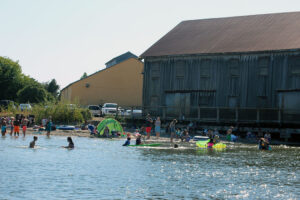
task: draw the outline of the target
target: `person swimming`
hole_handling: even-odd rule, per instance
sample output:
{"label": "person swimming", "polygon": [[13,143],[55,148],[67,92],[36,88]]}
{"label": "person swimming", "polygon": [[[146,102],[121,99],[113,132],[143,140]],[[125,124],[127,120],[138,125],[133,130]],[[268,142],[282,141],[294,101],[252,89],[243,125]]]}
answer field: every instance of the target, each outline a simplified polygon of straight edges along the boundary
{"label": "person swimming", "polygon": [[129,137],[127,137],[127,139],[123,145],[123,146],[127,146],[131,144],[130,143],[131,138]]}
{"label": "person swimming", "polygon": [[69,144],[68,146],[64,146],[64,148],[73,149],[74,148],[74,144],[71,137],[68,137],[67,140]]}
{"label": "person swimming", "polygon": [[174,148],[178,148],[178,144],[174,144]]}
{"label": "person swimming", "polygon": [[37,138],[39,137],[35,136],[34,135],[33,140],[34,141],[30,142],[29,148],[34,148],[35,146],[35,142],[39,139]]}

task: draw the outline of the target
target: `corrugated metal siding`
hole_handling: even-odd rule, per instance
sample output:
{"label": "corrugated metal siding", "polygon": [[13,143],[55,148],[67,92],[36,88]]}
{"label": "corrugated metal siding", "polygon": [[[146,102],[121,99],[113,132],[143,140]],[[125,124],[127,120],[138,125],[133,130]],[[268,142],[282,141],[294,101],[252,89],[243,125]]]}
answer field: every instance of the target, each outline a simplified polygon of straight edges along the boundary
{"label": "corrugated metal siding", "polygon": [[257,15],[222,18],[184,21],[179,24],[162,38],[142,54],[141,57],[172,55],[206,54],[237,52],[246,52],[269,51],[277,50],[298,49],[300,48],[300,12],[292,12],[288,13],[284,13]]}
{"label": "corrugated metal siding", "polygon": [[[250,54],[248,55],[242,54],[238,55],[192,56],[163,57],[151,58],[145,58],[143,106],[148,106],[169,106],[172,96],[168,95],[173,93],[176,94],[190,93],[189,102],[184,101],[192,106],[201,106],[201,99],[208,102],[206,106],[211,107],[227,107],[234,106],[236,101],[236,106],[240,107],[249,108],[263,107],[266,108],[277,108],[279,103],[277,90],[291,90],[300,88],[300,74],[297,74],[297,69],[295,67],[300,60],[300,51],[296,52]],[[292,67],[295,71],[292,75]],[[181,103],[173,103],[177,106]],[[155,99],[155,103],[150,102]]]}

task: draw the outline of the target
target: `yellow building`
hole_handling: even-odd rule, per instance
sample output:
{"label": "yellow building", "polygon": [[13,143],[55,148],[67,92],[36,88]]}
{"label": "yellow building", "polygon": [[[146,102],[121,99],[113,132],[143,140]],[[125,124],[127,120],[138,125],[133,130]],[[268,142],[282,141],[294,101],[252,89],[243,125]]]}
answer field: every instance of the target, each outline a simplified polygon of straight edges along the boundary
{"label": "yellow building", "polygon": [[143,63],[133,54],[128,52],[117,57],[106,63],[106,68],[95,73],[83,79],[77,81],[70,84],[61,91],[61,98],[70,101],[79,101],[80,105],[96,105],[106,103],[116,103],[121,106],[142,106],[143,71]]}

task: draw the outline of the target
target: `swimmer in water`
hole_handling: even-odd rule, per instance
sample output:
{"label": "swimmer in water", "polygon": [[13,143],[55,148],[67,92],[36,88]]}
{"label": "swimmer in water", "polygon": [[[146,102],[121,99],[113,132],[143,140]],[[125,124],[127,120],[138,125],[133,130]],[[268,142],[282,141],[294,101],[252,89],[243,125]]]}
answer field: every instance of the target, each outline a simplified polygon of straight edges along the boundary
{"label": "swimmer in water", "polygon": [[136,134],[137,138],[136,139],[136,145],[141,145],[142,143],[141,138],[141,134]]}
{"label": "swimmer in water", "polygon": [[29,148],[34,148],[35,146],[35,142],[39,139],[37,138],[39,137],[35,136],[34,135],[33,140],[34,141],[30,142]]}
{"label": "swimmer in water", "polygon": [[129,135],[127,138],[127,139],[123,145],[123,146],[127,146],[130,145],[130,141],[131,139]]}
{"label": "swimmer in water", "polygon": [[178,148],[178,144],[174,144],[174,148]]}
{"label": "swimmer in water", "polygon": [[68,137],[67,140],[69,144],[68,146],[63,146],[63,148],[72,149],[74,148],[74,144],[71,137]]}

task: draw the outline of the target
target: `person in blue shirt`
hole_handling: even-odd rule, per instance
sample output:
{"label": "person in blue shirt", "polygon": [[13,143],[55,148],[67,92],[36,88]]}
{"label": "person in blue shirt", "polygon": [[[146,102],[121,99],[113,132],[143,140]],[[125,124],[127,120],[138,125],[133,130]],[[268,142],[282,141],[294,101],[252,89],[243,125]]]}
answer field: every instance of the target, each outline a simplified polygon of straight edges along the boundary
{"label": "person in blue shirt", "polygon": [[125,143],[124,142],[123,146],[127,146],[131,144],[130,143],[131,138],[129,137],[127,137],[127,139]]}

